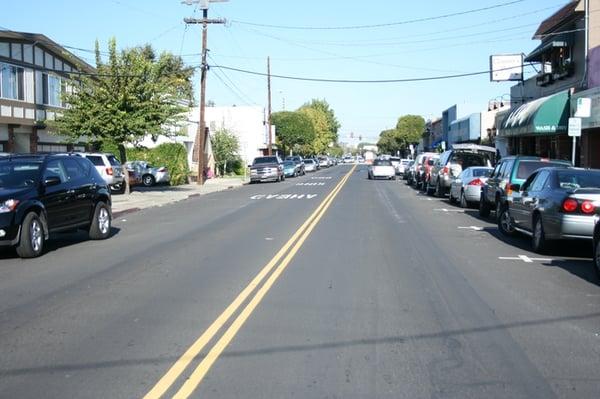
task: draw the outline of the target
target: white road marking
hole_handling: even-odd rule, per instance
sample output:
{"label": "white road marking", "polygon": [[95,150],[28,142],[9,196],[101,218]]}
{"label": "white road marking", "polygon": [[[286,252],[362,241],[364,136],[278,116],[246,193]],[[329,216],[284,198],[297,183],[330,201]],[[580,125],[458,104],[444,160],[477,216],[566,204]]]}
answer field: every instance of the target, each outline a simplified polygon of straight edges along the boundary
{"label": "white road marking", "polygon": [[257,194],[250,197],[251,200],[259,200],[264,199],[268,200],[275,199],[279,200],[296,199],[312,199],[318,196],[318,194]]}
{"label": "white road marking", "polygon": [[525,255],[519,255],[516,257],[498,257],[498,259],[503,260],[520,260],[526,263],[533,263],[534,261],[538,261],[542,262],[545,261],[551,261],[554,259],[546,258],[532,258]]}
{"label": "white road marking", "polygon": [[321,176],[319,177],[311,177],[311,179],[317,180],[315,179],[324,180],[329,180],[333,178],[330,176]]}
{"label": "white road marking", "polygon": [[452,209],[440,208],[436,208],[438,209],[433,209],[434,211],[447,212],[455,212],[464,213],[464,210],[460,209]]}
{"label": "white road marking", "polygon": [[483,231],[484,229],[483,227],[475,226],[459,226],[458,229],[468,229],[476,231]]}
{"label": "white road marking", "polygon": [[323,182],[299,182],[301,183],[297,183],[296,186],[323,186],[326,184]]}
{"label": "white road marking", "polygon": [[272,241],[275,239],[271,237],[266,237],[265,240],[268,241]]}

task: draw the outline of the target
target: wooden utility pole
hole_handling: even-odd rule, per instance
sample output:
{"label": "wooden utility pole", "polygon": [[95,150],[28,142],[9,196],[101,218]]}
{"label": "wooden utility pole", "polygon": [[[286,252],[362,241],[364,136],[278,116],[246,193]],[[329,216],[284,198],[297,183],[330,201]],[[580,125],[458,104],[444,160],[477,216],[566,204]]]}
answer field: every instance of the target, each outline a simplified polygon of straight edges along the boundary
{"label": "wooden utility pole", "polygon": [[198,167],[198,174],[197,185],[204,185],[205,151],[207,132],[205,118],[206,84],[206,77],[208,69],[207,58],[207,32],[209,24],[223,24],[227,21],[223,19],[208,19],[208,5],[212,2],[224,2],[228,0],[187,0],[182,2],[188,5],[195,4],[199,4],[203,14],[203,18],[199,19],[195,18],[184,18],[185,24],[202,24],[202,59],[201,70],[200,93],[200,118],[195,143],[195,152],[197,153]]}
{"label": "wooden utility pole", "polygon": [[268,83],[267,81],[268,89],[268,144],[268,156],[272,155],[272,141],[271,114],[272,110],[271,105],[271,84],[270,61],[270,56],[267,59],[267,67]]}

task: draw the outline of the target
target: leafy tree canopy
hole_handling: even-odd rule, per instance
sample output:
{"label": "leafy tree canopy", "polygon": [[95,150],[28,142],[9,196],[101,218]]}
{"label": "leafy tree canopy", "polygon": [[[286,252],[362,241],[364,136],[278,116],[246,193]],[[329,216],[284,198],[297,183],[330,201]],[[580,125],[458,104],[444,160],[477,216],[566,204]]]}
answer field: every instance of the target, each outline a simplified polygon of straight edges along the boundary
{"label": "leafy tree canopy", "polygon": [[278,142],[282,147],[284,153],[292,149],[296,150],[297,147],[312,144],[315,138],[315,133],[313,124],[311,120],[305,113],[286,111],[282,111],[271,114],[271,123],[276,126],[276,137]]}
{"label": "leafy tree canopy", "polygon": [[239,159],[239,140],[234,134],[226,129],[222,129],[216,131],[211,137],[211,142],[213,153],[215,159],[216,167],[221,171],[221,175],[225,174],[228,163],[233,163]]}
{"label": "leafy tree canopy", "polygon": [[332,135],[334,139],[331,141],[337,142],[339,129],[341,126],[335,115],[334,111],[327,102],[326,100],[322,99],[312,99],[311,101],[304,104],[300,109],[308,108],[312,108],[318,110],[322,112],[326,115],[327,121],[328,130]]}
{"label": "leafy tree canopy", "polygon": [[96,41],[96,53],[97,75],[90,77],[81,77],[79,84],[70,94],[64,95],[64,101],[69,105],[51,125],[57,133],[75,141],[84,136],[94,143],[113,143],[119,147],[121,161],[126,162],[125,144],[134,144],[139,141],[146,135],[172,135],[178,130],[172,128],[186,117],[187,107],[181,103],[192,98],[192,83],[193,69],[185,68],[181,59],[168,53],[162,53],[158,58],[150,45],[135,47],[117,52],[116,41],[113,37],[109,42],[109,54],[107,62],[102,61],[98,44]]}

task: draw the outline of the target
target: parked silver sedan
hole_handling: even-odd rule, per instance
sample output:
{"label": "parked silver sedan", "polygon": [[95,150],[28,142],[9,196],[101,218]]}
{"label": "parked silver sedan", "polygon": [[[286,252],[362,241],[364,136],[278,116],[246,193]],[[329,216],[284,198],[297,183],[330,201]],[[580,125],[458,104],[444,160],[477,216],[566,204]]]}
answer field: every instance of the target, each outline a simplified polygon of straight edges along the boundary
{"label": "parked silver sedan", "polygon": [[499,216],[498,227],[505,234],[513,234],[516,230],[532,237],[532,246],[534,251],[542,253],[549,247],[548,242],[552,240],[577,239],[592,240],[596,221],[600,213],[600,170],[555,167],[538,169],[521,186],[513,185],[514,193],[508,197],[508,206],[503,207]]}
{"label": "parked silver sedan", "polygon": [[493,170],[491,167],[486,167],[476,166],[474,167],[470,167],[461,172],[457,178],[453,180],[450,188],[449,197],[450,202],[458,201],[461,207],[466,208],[475,203],[479,203],[481,192],[481,188],[486,182]]}
{"label": "parked silver sedan", "polygon": [[127,167],[134,170],[141,176],[142,184],[147,187],[152,186],[156,184],[168,184],[170,181],[170,175],[167,167],[155,167],[149,164],[145,161],[131,161],[126,163]]}

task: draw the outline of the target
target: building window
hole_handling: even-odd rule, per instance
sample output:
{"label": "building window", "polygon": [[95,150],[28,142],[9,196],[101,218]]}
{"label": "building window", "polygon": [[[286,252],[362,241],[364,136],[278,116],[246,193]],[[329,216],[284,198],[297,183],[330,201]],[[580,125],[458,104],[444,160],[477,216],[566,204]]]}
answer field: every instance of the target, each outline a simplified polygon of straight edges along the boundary
{"label": "building window", "polygon": [[38,152],[67,152],[67,145],[57,144],[43,144],[38,143],[38,149],[37,147]]}
{"label": "building window", "polygon": [[20,43],[11,43],[11,46],[12,58],[21,61],[22,59],[22,47]]}
{"label": "building window", "polygon": [[19,100],[24,100],[24,68],[13,66],[8,64],[0,63],[0,97],[8,99]]}
{"label": "building window", "polygon": [[61,78],[51,74],[43,73],[42,76],[42,98],[43,104],[52,106],[57,107],[64,107],[62,100],[62,96],[65,91],[65,85]]}

